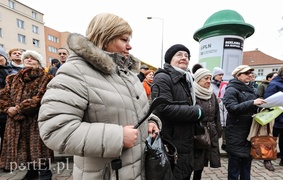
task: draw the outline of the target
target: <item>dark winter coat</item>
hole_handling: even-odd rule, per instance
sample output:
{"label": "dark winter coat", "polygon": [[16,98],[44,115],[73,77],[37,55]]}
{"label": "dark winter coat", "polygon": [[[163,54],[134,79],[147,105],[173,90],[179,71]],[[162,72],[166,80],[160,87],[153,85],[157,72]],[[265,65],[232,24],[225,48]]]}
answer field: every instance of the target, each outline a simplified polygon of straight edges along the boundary
{"label": "dark winter coat", "polygon": [[144,82],[142,81],[146,78],[145,77],[144,73],[140,72],[137,76],[139,78],[140,82]]}
{"label": "dark winter coat", "polygon": [[[4,88],[6,83],[6,81],[5,80],[8,75],[12,74],[16,74],[18,72],[14,70],[13,70],[10,65],[10,64],[5,65],[7,66],[0,66],[0,89]],[[7,118],[6,114],[0,113],[0,122],[1,122],[5,123]]]}
{"label": "dark winter coat", "polygon": [[208,131],[210,135],[211,143],[211,147],[208,149],[195,149],[194,160],[194,170],[199,170],[204,168],[204,166],[208,167],[208,162],[210,162],[210,167],[215,168],[221,167],[220,158],[219,143],[219,139],[221,136],[221,127],[220,116],[219,105],[216,97],[214,93],[213,93],[210,99],[206,100],[201,99],[197,97],[196,100],[203,110],[205,114],[204,118],[201,121],[202,125],[208,127]]}
{"label": "dark winter coat", "polygon": [[250,150],[251,144],[247,139],[250,129],[252,122],[252,115],[256,113],[257,109],[257,106],[253,105],[253,101],[257,98],[253,86],[247,85],[235,78],[230,80],[226,88],[223,100],[225,106],[228,112],[227,122],[226,127],[226,148],[227,152],[232,154],[238,157],[246,157],[244,158],[250,157]]}
{"label": "dark winter coat", "polygon": [[258,87],[258,94],[260,98],[263,98],[264,96],[264,92],[265,94],[268,84],[269,86],[269,81],[266,80],[262,81],[262,82]]}
{"label": "dark winter coat", "polygon": [[193,170],[194,162],[194,156],[193,152],[194,146],[194,128],[195,124],[198,120],[199,112],[199,106],[193,106],[191,101],[189,100],[191,96],[185,77],[181,73],[177,71],[169,64],[165,63],[164,69],[159,69],[155,74],[153,82],[151,98],[154,99],[158,93],[157,84],[160,89],[160,97],[164,98],[170,101],[188,101],[188,105],[161,105],[156,108],[155,114],[161,119],[163,126],[162,130],[162,134],[164,138],[170,141],[177,147],[178,155],[178,160],[177,165],[174,169],[174,175],[176,179],[182,179],[190,175]]}
{"label": "dark winter coat", "polygon": [[18,72],[19,71],[24,68],[22,67],[21,67],[13,65],[12,61],[11,63],[8,64],[13,70],[14,71]]}
{"label": "dark winter coat", "polygon": [[[269,84],[269,86],[268,86],[264,95],[264,98],[266,98],[280,91],[283,92],[283,78],[279,76],[277,76],[272,79],[272,80]],[[275,122],[274,127],[277,128],[283,129],[283,113],[275,119]]]}
{"label": "dark winter coat", "polygon": [[[22,162],[24,166],[28,162],[35,162],[38,167],[39,158],[47,158],[48,161],[53,159],[53,151],[47,148],[44,144],[39,135],[38,119],[38,115],[41,99],[46,90],[47,83],[52,79],[53,75],[47,75],[44,71],[44,69],[38,68],[24,68],[16,74],[7,76],[5,88],[0,91],[0,111],[6,113],[9,107],[13,107],[18,106],[18,114],[12,117],[7,117],[6,128],[4,138],[3,147],[1,155],[0,168],[10,169],[12,164],[14,168],[17,168],[13,165],[18,165]],[[40,160],[43,162],[43,159]]]}

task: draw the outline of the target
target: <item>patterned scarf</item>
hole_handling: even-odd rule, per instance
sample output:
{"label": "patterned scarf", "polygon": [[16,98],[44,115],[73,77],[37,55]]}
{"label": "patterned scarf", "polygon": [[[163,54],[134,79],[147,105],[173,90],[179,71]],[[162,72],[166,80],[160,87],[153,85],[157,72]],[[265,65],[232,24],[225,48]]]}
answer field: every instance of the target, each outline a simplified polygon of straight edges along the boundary
{"label": "patterned scarf", "polygon": [[192,85],[193,79],[191,74],[189,70],[186,71],[180,68],[172,66],[175,70],[181,73],[182,75],[186,75],[186,79],[188,86],[190,90],[191,95],[193,103],[194,106],[196,103],[195,91]]}

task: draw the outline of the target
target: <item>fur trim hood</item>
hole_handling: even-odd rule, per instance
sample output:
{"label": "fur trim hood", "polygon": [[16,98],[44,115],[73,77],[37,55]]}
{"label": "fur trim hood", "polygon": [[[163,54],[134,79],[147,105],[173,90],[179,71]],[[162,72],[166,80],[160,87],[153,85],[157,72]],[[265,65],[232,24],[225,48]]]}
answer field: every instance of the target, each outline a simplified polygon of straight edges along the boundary
{"label": "fur trim hood", "polygon": [[128,59],[126,59],[121,55],[117,53],[109,53],[100,49],[85,37],[81,35],[76,33],[71,33],[68,38],[67,43],[72,52],[79,56],[83,58],[83,60],[89,63],[96,69],[100,71],[105,74],[111,74],[115,72],[118,65],[121,68],[128,69],[138,74],[140,65],[140,60],[131,55],[130,55]]}

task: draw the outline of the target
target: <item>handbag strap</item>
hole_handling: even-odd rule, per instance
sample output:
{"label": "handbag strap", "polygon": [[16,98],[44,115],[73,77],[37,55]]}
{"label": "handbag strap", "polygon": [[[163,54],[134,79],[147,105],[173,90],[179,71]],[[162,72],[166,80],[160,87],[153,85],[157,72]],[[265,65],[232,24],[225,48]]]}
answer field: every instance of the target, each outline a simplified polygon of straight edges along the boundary
{"label": "handbag strap", "polygon": [[[268,123],[267,126],[267,135],[271,134],[270,133],[270,123]],[[257,135],[259,135],[260,130],[262,126],[262,125],[259,124],[259,126],[257,130]]]}

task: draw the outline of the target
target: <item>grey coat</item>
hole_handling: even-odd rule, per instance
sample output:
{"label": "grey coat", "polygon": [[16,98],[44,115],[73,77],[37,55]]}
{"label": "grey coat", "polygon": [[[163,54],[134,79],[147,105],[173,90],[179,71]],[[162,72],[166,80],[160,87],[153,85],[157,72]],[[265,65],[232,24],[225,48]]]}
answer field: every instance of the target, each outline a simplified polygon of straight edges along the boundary
{"label": "grey coat", "polygon": [[[74,166],[73,175],[74,179],[94,180],[116,179],[115,174],[110,165],[112,160],[120,157],[122,161],[122,167],[119,171],[120,179],[127,180],[138,179],[136,180],[145,179],[144,168],[144,154],[145,140],[148,135],[148,121],[144,122],[139,128],[138,138],[134,147],[129,149],[123,148],[123,126],[128,125],[135,125],[146,113],[149,106],[146,94],[136,74],[139,68],[140,61],[133,57],[126,60],[117,54],[107,54],[95,46],[83,36],[76,34],[71,34],[68,39],[68,45],[74,53],[70,55],[66,63],[57,71],[57,75],[48,85],[48,89],[42,100],[42,105],[40,109],[39,118],[40,135],[47,146],[56,151],[74,155]],[[150,116],[152,120],[158,121],[157,116]]]}

